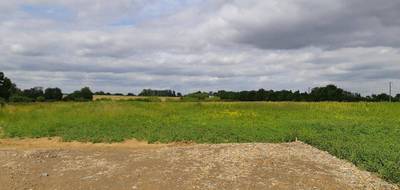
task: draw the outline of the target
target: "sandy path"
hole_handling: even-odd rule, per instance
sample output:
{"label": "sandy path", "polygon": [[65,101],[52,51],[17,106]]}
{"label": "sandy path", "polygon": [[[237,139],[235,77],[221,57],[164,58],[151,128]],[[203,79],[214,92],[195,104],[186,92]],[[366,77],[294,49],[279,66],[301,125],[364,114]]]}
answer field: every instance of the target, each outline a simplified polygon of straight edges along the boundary
{"label": "sandy path", "polygon": [[365,171],[361,171],[350,163],[337,159],[330,155],[300,142],[281,144],[256,144],[184,145],[175,144],[163,145],[154,145],[133,141],[120,144],[107,145],[103,144],[94,145],[78,143],[61,143],[56,140],[38,139],[40,140],[0,140],[0,178],[1,190],[17,189],[64,190],[116,189],[120,190],[137,189],[398,189],[398,188]]}

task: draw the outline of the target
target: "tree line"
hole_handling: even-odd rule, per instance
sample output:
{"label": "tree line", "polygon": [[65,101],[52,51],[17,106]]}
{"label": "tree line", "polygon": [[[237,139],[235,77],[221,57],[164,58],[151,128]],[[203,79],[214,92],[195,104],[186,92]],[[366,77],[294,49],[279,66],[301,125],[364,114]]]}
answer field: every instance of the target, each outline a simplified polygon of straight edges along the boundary
{"label": "tree line", "polygon": [[75,91],[72,93],[65,96],[60,88],[47,88],[45,89],[41,87],[35,87],[28,89],[23,90],[18,88],[10,79],[5,76],[3,72],[0,72],[0,101],[5,102],[3,101],[10,102],[33,102],[56,101],[91,101],[93,98],[93,94],[89,87],[85,87],[80,90]]}
{"label": "tree line", "polygon": [[[182,94],[178,92],[176,92],[172,90],[158,90],[148,89],[144,89],[137,95],[140,96],[149,96],[168,97],[182,97]],[[101,91],[97,91],[99,92],[95,92],[94,95],[113,96],[137,96],[133,93],[127,93],[126,95],[122,93],[113,93]]]}
{"label": "tree line", "polygon": [[183,95],[180,93],[176,93],[175,91],[171,90],[159,90],[147,89],[143,89],[142,92],[139,93],[139,96],[153,96],[170,97],[179,97]]}
{"label": "tree line", "polygon": [[[238,91],[240,92],[222,90],[217,92],[198,92],[190,93],[184,96],[183,95],[172,90],[162,90],[144,89],[137,95],[142,96],[153,96],[176,97],[183,97],[184,100],[211,100],[234,101],[299,101],[311,102],[328,101],[351,102],[367,101],[370,102],[379,102],[392,100],[393,101],[400,102],[400,93],[393,97],[385,93],[368,96],[362,96],[361,94],[349,92],[331,84],[324,87],[318,87],[314,88],[309,92],[305,92],[286,90],[275,91],[262,89],[249,91]],[[125,95],[121,93],[112,94],[101,91],[93,93],[88,86],[67,95],[64,95],[60,88],[48,88],[36,87],[22,90],[17,87],[10,79],[5,76],[3,72],[0,72],[0,102],[33,102],[56,101],[90,101],[93,99],[93,95]],[[136,96],[132,93],[128,93],[127,96]]]}
{"label": "tree line", "polygon": [[312,89],[311,92],[305,92],[285,90],[278,91],[268,90],[261,89],[257,91],[242,91],[238,92],[228,91],[219,91],[211,95],[216,96],[222,100],[239,101],[297,101],[314,102],[327,101],[350,102],[358,102],[363,101],[374,102],[391,101],[389,100],[400,102],[400,94],[398,94],[394,97],[390,97],[389,95],[384,93],[376,95],[366,96],[362,96],[361,94],[349,92],[337,87],[337,86],[331,84],[324,87],[317,87]]}

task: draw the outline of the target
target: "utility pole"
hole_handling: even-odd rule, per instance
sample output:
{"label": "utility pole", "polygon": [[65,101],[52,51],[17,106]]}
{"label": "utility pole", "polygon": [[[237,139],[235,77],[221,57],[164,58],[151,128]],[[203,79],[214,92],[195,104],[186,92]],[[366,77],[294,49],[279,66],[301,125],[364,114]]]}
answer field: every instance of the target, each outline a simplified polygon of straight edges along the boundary
{"label": "utility pole", "polygon": [[389,102],[392,102],[392,82],[389,82]]}

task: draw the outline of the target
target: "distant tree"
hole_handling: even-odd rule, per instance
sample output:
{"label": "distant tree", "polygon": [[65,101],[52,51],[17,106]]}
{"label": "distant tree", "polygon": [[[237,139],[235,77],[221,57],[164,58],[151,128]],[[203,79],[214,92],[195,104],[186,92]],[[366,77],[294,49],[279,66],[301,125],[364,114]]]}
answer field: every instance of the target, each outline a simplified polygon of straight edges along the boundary
{"label": "distant tree", "polygon": [[135,96],[135,94],[133,93],[128,93],[127,96]]}
{"label": "distant tree", "polygon": [[199,100],[204,100],[208,98],[209,96],[209,94],[205,92],[198,91],[198,92],[188,94],[183,97],[188,98]]}
{"label": "distant tree", "polygon": [[90,100],[90,102],[93,98],[93,94],[89,87],[85,87],[81,89],[81,94],[82,98],[86,100]]}
{"label": "distant tree", "polygon": [[21,95],[17,94],[12,95],[9,99],[9,102],[17,102],[15,103],[22,102],[34,102],[35,100],[31,98]]}
{"label": "distant tree", "polygon": [[157,90],[147,89],[143,89],[141,93],[139,93],[139,96],[153,96],[170,97],[175,97],[176,95],[174,91],[170,90]]}
{"label": "distant tree", "polygon": [[220,92],[219,90],[216,94],[216,96],[220,97],[223,100],[239,100],[239,93],[237,92],[235,92],[222,90]]}
{"label": "distant tree", "polygon": [[97,91],[99,92],[95,92],[94,95],[106,95],[106,93],[102,91]]}
{"label": "distant tree", "polygon": [[352,93],[336,87],[335,85],[329,85],[327,86],[314,88],[312,92],[309,94],[305,92],[285,90],[277,91],[260,89],[257,91],[243,91],[239,92],[225,91],[219,91],[213,95],[220,97],[222,100],[245,101],[359,101],[366,100],[360,94]]}
{"label": "distant tree", "polygon": [[177,97],[182,97],[182,95],[179,91],[177,94]]}
{"label": "distant tree", "polygon": [[6,101],[9,100],[9,99],[11,95],[16,93],[18,90],[15,84],[13,84],[11,80],[5,76],[3,72],[0,72],[0,97],[6,100]]}
{"label": "distant tree", "polygon": [[84,87],[79,91],[75,91],[72,93],[68,95],[63,99],[66,101],[92,101],[93,99],[93,94],[90,89],[89,87]]}
{"label": "distant tree", "polygon": [[398,102],[400,102],[400,94],[398,94],[395,96],[395,100]]}
{"label": "distant tree", "polygon": [[388,94],[384,93],[376,95],[372,95],[372,101],[379,102],[389,101],[390,100],[390,96]]}
{"label": "distant tree", "polygon": [[43,89],[42,87],[34,87],[34,88],[23,90],[22,95],[24,96],[32,99],[35,100],[39,97],[42,96],[43,98],[44,94]]}
{"label": "distant tree", "polygon": [[81,95],[81,92],[79,91],[75,91],[67,95],[62,99],[65,101],[84,101]]}
{"label": "distant tree", "polygon": [[345,91],[331,84],[324,87],[317,87],[313,89],[310,95],[312,97],[310,97],[312,101],[358,101],[362,100],[362,99],[360,94],[354,94],[350,92]]}
{"label": "distant tree", "polygon": [[124,94],[122,93],[115,93],[112,95],[119,96],[124,96]]}
{"label": "distant tree", "polygon": [[45,91],[44,95],[45,99],[45,100],[50,101],[58,101],[62,100],[63,96],[61,89],[57,88],[47,88]]}

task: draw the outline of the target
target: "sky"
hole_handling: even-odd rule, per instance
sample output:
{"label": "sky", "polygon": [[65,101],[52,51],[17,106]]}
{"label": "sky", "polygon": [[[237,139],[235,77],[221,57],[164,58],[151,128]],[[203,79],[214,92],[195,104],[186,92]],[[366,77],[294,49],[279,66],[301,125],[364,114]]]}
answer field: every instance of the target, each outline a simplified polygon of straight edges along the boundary
{"label": "sky", "polygon": [[393,81],[393,93],[400,93],[400,0],[394,0],[191,0],[12,0],[0,0],[0,69],[21,88],[30,88],[35,86],[50,87],[60,87],[67,93],[88,85],[95,91],[103,90],[108,92],[137,93],[143,88],[162,89],[172,89],[185,93],[199,90],[203,91],[269,89],[279,90],[284,89],[304,91],[311,87],[335,84],[347,90],[365,94],[388,92],[388,82]]}

